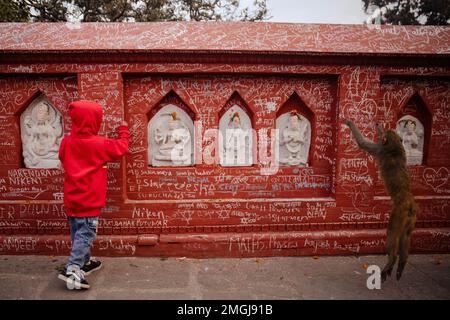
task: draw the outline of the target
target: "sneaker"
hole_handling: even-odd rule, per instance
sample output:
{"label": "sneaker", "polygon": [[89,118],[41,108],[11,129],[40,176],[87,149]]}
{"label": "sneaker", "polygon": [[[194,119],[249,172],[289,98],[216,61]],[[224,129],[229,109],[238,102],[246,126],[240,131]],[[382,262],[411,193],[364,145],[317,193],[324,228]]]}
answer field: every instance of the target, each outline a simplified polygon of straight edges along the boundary
{"label": "sneaker", "polygon": [[100,269],[102,266],[102,265],[101,261],[91,259],[91,260],[84,265],[81,269],[84,273],[86,275],[88,275],[93,272]]}
{"label": "sneaker", "polygon": [[58,275],[58,278],[66,282],[66,285],[69,290],[73,290],[74,289],[78,290],[82,289],[85,290],[90,288],[90,286],[84,277],[84,273],[82,270],[66,272],[68,271],[64,270]]}

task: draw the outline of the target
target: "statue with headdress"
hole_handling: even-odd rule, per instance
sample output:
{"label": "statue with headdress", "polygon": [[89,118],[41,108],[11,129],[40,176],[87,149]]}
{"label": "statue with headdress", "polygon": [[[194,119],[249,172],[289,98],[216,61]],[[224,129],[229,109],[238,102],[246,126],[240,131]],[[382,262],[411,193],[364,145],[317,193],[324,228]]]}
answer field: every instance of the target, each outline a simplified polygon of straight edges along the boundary
{"label": "statue with headdress", "polygon": [[221,164],[227,166],[244,166],[252,164],[251,137],[252,131],[248,128],[244,128],[241,121],[241,116],[239,112],[231,110],[228,123],[225,132],[222,132],[223,136],[223,146],[222,151]]}
{"label": "statue with headdress", "polygon": [[[167,116],[167,122],[161,121],[154,131],[154,138],[158,146],[153,155],[154,159],[166,164],[167,165],[191,165],[191,135],[188,128],[178,116],[175,111],[164,115]],[[154,160],[153,163],[157,163]]]}
{"label": "statue with headdress", "polygon": [[47,100],[41,99],[36,102],[31,104],[29,108],[22,113],[20,122],[21,128],[21,135],[23,150],[24,163],[27,168],[57,168],[59,163],[58,154],[60,144],[63,136],[62,121],[62,117]]}
{"label": "statue with headdress", "polygon": [[396,130],[399,135],[402,139],[402,143],[406,154],[407,161],[407,165],[418,165],[422,164],[423,156],[424,131],[423,126],[418,119],[412,116],[404,116],[397,122],[397,126]]}
{"label": "statue with headdress", "polygon": [[307,165],[308,157],[308,151],[304,152],[309,139],[308,134],[308,129],[309,125],[305,118],[295,110],[289,112],[287,123],[282,130],[280,141],[280,146],[284,146],[287,152],[280,154],[280,163],[282,164],[291,166],[296,165]]}

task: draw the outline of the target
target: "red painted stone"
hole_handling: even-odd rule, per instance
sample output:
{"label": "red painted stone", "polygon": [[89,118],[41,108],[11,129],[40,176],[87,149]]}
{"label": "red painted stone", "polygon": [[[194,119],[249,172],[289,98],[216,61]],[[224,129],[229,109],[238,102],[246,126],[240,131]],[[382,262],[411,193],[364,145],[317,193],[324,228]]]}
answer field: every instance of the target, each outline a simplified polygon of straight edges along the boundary
{"label": "red painted stone", "polygon": [[[341,124],[344,118],[353,119],[367,137],[375,137],[374,122],[382,122],[393,128],[401,115],[414,114],[427,122],[424,165],[409,167],[414,194],[421,209],[412,241],[412,252],[450,252],[450,27],[383,26],[379,29],[362,26],[253,23],[178,23],[118,24],[0,24],[0,254],[67,254],[71,246],[61,197],[63,176],[59,169],[25,169],[22,163],[19,116],[37,95],[45,95],[64,117],[64,132],[71,129],[67,106],[74,99],[95,100],[104,106],[105,114],[101,133],[112,137],[115,127],[124,119],[129,123],[132,134],[129,153],[123,160],[109,164],[107,205],[103,211],[94,252],[99,255],[228,257],[383,253],[385,244],[385,231],[391,205],[380,179],[373,159],[358,149],[348,129]],[[233,101],[246,108],[256,130],[274,128],[277,115],[299,105],[313,126],[309,168],[283,167],[274,175],[261,175],[261,162],[251,167],[234,168],[204,163],[198,153],[194,167],[147,167],[147,123],[156,110],[169,102],[178,104],[203,125],[197,127],[198,133],[218,127],[219,117]],[[198,146],[208,147],[212,141],[205,139],[196,141]]]}

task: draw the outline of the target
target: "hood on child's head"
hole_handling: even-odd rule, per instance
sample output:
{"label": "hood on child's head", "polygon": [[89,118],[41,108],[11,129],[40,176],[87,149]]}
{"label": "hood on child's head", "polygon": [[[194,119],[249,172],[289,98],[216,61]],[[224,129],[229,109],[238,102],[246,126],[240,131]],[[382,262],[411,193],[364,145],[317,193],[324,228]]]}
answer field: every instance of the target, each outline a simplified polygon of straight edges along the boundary
{"label": "hood on child's head", "polygon": [[101,125],[103,113],[102,107],[98,104],[91,101],[81,100],[69,103],[69,113],[72,120],[72,134],[77,135],[97,135],[99,131]]}

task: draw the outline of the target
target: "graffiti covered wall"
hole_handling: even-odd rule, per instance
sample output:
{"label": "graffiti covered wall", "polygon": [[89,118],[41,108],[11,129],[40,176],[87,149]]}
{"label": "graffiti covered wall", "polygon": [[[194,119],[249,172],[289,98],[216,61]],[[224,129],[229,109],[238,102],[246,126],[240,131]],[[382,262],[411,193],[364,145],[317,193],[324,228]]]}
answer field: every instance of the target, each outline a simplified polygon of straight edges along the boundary
{"label": "graffiti covered wall", "polygon": [[[384,253],[386,227],[390,205],[373,158],[358,149],[349,129],[342,124],[344,118],[351,118],[366,136],[376,140],[374,124],[379,121],[394,130],[405,117],[416,119],[412,129],[421,146],[410,150],[420,156],[409,168],[414,194],[421,209],[411,243],[414,252],[450,252],[450,107],[449,28],[440,27],[384,27],[271,24],[232,24],[158,23],[133,25],[95,24],[0,24],[0,254],[66,254],[71,247],[63,202],[63,171],[52,164],[53,149],[61,135],[70,133],[71,125],[67,107],[69,102],[78,99],[95,100],[105,108],[101,134],[110,137],[123,119],[129,123],[131,134],[129,153],[123,160],[108,164],[107,206],[103,209],[93,253],[100,255],[188,256],[200,257]],[[247,150],[245,161],[220,162],[221,152],[232,159],[242,150]],[[177,162],[166,157],[175,150],[189,156]],[[229,137],[220,135],[220,122],[234,130]],[[248,141],[226,148],[234,138]],[[284,161],[272,156],[282,149]]]}

